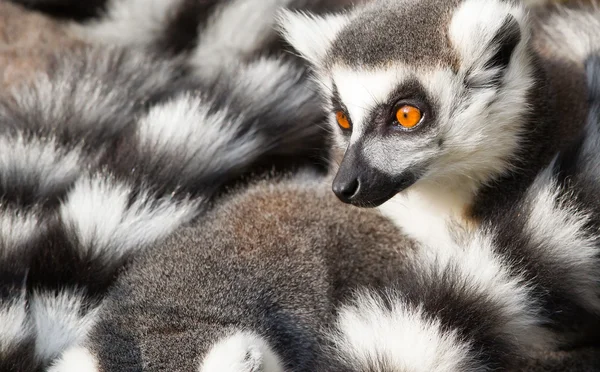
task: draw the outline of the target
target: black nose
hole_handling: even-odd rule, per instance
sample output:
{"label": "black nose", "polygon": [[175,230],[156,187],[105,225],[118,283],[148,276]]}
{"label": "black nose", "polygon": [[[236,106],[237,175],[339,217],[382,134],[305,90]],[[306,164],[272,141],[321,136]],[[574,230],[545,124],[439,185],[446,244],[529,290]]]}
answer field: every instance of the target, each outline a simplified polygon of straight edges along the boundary
{"label": "black nose", "polygon": [[354,178],[346,180],[335,180],[332,187],[334,192],[338,198],[342,201],[346,203],[350,203],[357,194],[360,188],[360,182],[358,178]]}

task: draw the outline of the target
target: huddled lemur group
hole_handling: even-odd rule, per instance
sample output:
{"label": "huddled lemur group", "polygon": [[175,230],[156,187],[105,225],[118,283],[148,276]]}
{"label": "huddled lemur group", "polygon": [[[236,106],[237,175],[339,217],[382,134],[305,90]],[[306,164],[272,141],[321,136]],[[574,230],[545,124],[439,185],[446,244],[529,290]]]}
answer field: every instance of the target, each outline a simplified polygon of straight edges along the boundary
{"label": "huddled lemur group", "polygon": [[516,370],[538,351],[600,341],[600,200],[600,13],[599,6],[561,7],[532,11],[516,0],[370,0],[349,8],[346,0],[95,0],[86,4],[62,0],[14,0],[51,13],[78,17],[69,30],[89,45],[57,57],[53,69],[0,102],[0,370],[64,372],[159,371],[239,372],[426,372]]}

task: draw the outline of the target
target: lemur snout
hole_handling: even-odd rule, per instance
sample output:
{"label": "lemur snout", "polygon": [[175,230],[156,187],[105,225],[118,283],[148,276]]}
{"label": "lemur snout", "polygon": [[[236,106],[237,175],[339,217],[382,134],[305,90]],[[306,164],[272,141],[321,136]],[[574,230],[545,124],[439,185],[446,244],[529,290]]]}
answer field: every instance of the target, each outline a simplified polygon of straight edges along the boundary
{"label": "lemur snout", "polygon": [[336,178],[332,188],[337,197],[342,201],[346,203],[351,203],[353,199],[358,195],[360,187],[360,180],[357,178],[345,179],[341,179]]}

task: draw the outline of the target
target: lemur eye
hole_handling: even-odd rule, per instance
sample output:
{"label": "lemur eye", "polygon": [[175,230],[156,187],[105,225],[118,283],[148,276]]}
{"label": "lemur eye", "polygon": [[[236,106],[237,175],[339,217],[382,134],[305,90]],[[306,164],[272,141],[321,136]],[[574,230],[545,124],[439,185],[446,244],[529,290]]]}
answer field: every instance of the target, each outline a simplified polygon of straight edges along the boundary
{"label": "lemur eye", "polygon": [[346,129],[346,130],[351,128],[351,125],[346,115],[341,111],[337,111],[336,113],[336,117],[338,124],[341,128]]}
{"label": "lemur eye", "polygon": [[398,122],[402,127],[410,129],[414,127],[419,124],[422,118],[422,114],[420,110],[416,107],[409,105],[404,105],[398,109],[396,113],[396,117]]}

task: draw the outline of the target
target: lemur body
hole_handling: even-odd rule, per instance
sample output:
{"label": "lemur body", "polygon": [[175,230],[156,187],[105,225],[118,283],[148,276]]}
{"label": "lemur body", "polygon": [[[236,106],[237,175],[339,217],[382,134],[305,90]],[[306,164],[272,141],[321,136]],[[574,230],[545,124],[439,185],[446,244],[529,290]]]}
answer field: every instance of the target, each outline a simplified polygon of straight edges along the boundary
{"label": "lemur body", "polygon": [[[298,371],[314,371],[318,369],[322,350],[327,344],[324,330],[335,322],[335,309],[358,287],[382,288],[392,283],[414,252],[408,239],[399,239],[393,225],[372,211],[359,212],[339,203],[320,178],[312,174],[280,180],[271,179],[240,190],[220,201],[217,207],[198,222],[181,230],[171,238],[142,254],[118,280],[103,306],[97,325],[83,345],[100,371],[121,371],[123,366],[145,371],[178,370],[210,372]],[[67,354],[62,363],[69,364],[75,361]]]}
{"label": "lemur body", "polygon": [[[383,0],[373,2],[348,13],[321,18],[289,15],[285,28],[289,42],[314,66],[332,117],[333,130],[345,154],[333,189],[343,201],[361,206],[377,206],[407,233],[423,243],[438,244],[449,238],[445,224],[456,219],[467,227],[489,218],[490,214],[514,204],[537,175],[562,148],[576,138],[581,129],[587,111],[582,72],[575,69],[558,71],[554,61],[544,59],[534,48],[526,10],[514,2],[443,1],[420,1],[400,2]],[[415,107],[420,111],[420,123],[413,128],[404,128],[395,118],[399,105]],[[344,114],[350,122],[350,128],[341,128],[334,117],[336,112]]]}

